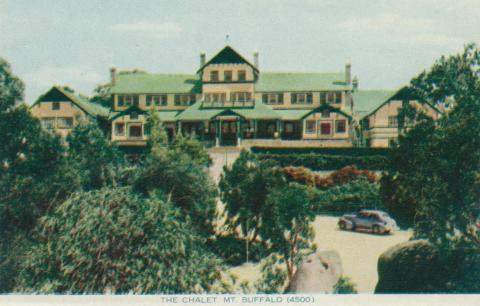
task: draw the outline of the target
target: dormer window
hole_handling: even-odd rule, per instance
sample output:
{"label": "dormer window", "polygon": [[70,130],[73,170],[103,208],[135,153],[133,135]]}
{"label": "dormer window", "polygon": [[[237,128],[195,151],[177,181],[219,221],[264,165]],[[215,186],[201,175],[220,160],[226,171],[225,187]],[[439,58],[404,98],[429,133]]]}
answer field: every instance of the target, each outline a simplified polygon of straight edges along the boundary
{"label": "dormer window", "polygon": [[232,80],[232,71],[224,71],[224,81],[227,82],[231,82]]}
{"label": "dormer window", "polygon": [[218,71],[211,71],[210,74],[210,81],[215,82],[217,82],[219,79],[219,75]]}
{"label": "dormer window", "polygon": [[291,96],[291,104],[312,104],[313,100],[312,95],[312,93],[292,93]]}

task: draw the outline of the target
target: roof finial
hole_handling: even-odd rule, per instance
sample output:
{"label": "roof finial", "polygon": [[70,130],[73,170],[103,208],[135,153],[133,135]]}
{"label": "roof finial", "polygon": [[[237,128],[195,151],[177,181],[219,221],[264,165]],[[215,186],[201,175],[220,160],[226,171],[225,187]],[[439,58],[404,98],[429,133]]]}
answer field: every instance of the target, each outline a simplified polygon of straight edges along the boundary
{"label": "roof finial", "polygon": [[225,41],[226,45],[229,45],[230,41],[230,37],[229,34],[226,34]]}

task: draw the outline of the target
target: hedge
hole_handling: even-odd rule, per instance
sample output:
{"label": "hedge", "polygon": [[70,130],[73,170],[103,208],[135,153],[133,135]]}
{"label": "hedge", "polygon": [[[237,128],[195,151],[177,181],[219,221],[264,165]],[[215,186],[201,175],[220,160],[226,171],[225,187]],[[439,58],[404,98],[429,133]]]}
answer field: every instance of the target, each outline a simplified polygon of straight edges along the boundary
{"label": "hedge", "polygon": [[285,153],[283,154],[256,154],[259,158],[264,160],[268,159],[277,161],[282,167],[293,166],[300,166],[308,168],[312,170],[337,170],[350,165],[356,165],[358,169],[367,170],[383,170],[387,168],[388,161],[388,157],[384,155],[356,156],[327,155],[321,154],[289,154]]}
{"label": "hedge", "polygon": [[271,154],[275,155],[292,154],[314,154],[318,155],[339,156],[361,157],[370,156],[382,156],[387,157],[392,150],[388,148],[367,148],[345,147],[333,148],[319,147],[315,148],[309,147],[291,147],[287,148],[271,147],[252,147],[251,150],[253,153],[262,154]]}

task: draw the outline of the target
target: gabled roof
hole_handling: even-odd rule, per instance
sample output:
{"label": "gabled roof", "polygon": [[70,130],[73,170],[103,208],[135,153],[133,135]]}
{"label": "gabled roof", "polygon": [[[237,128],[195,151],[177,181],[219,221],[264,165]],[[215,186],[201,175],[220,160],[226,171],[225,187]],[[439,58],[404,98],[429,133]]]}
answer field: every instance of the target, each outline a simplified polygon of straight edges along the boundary
{"label": "gabled roof", "polygon": [[[436,112],[441,113],[439,109],[429,102],[422,99],[418,97],[414,97],[411,93],[407,86],[403,86],[396,90],[385,91],[379,90],[365,91],[362,93],[358,94],[359,91],[353,94],[354,104],[354,108],[357,113],[360,113],[361,117],[364,118],[369,116],[373,114],[384,105],[389,102],[393,100],[406,100],[408,101],[417,100],[418,102],[426,104],[436,111]],[[362,111],[363,106],[358,106],[359,103],[355,99],[359,99],[360,103],[365,103],[364,111]]]}
{"label": "gabled roof", "polygon": [[48,101],[58,101],[62,96],[64,97],[88,114],[92,116],[108,117],[109,111],[108,109],[98,104],[90,102],[87,98],[77,95],[67,90],[60,86],[55,85],[42,95],[33,103],[31,107],[41,102]]}
{"label": "gabled roof", "polygon": [[350,88],[345,81],[345,74],[341,72],[335,73],[298,72],[261,72],[255,86],[255,91],[258,92],[293,91],[306,91],[349,90]]}
{"label": "gabled roof", "polygon": [[155,74],[142,72],[124,73],[120,72],[116,77],[116,81],[111,90],[112,94],[145,94],[152,93],[150,94],[169,93],[197,93],[201,92],[201,85],[200,81],[196,75],[186,74]]}
{"label": "gabled roof", "polygon": [[258,69],[242,56],[235,50],[231,47],[231,46],[227,45],[215,55],[201,67],[200,68],[197,72],[197,73],[201,71],[207,66],[211,64],[246,64],[250,66],[256,71],[258,72]]}
{"label": "gabled roof", "polygon": [[357,90],[353,92],[352,97],[354,104],[354,112],[363,114],[371,112],[388,100],[398,91],[395,90]]}

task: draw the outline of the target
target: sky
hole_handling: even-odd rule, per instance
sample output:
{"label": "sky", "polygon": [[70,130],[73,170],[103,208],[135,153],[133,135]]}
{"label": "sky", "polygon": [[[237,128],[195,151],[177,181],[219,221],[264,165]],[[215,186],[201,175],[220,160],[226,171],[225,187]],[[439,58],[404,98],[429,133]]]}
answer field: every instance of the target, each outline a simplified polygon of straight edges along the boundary
{"label": "sky", "polygon": [[90,95],[97,84],[109,82],[109,70],[113,65],[119,69],[138,69],[160,73],[195,73],[199,66],[199,53],[207,52],[207,59],[224,47],[227,42],[248,59],[252,59],[253,50],[258,50],[260,55],[260,71],[309,71],[328,72],[343,71],[346,60],[352,62],[352,74],[358,76],[360,89],[396,88],[405,84],[418,73],[430,67],[440,56],[460,52],[466,43],[473,42],[480,43],[480,0],[281,0],[192,0],[188,1],[132,0],[0,0],[0,55],[11,64],[13,70],[26,84],[26,102],[30,104],[54,84],[69,85],[79,92]]}

